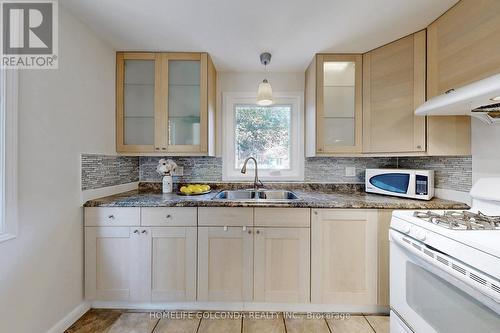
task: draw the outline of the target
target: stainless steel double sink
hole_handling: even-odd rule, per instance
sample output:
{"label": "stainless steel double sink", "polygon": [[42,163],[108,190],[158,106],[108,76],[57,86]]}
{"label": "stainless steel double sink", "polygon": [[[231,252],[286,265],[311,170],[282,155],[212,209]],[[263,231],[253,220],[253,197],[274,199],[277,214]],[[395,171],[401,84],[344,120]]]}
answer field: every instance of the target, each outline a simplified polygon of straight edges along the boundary
{"label": "stainless steel double sink", "polygon": [[255,190],[252,189],[248,190],[227,190],[219,192],[212,200],[242,201],[248,201],[252,202],[254,201],[277,202],[285,202],[290,201],[299,200],[299,197],[293,192],[285,190]]}

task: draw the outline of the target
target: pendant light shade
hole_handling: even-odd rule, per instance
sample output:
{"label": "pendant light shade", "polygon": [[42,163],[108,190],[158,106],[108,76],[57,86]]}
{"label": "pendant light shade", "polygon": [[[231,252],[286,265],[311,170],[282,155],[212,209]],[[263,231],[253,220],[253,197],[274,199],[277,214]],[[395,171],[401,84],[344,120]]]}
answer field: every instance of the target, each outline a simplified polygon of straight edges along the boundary
{"label": "pendant light shade", "polygon": [[[261,106],[267,106],[273,104],[272,93],[272,88],[270,84],[267,79],[265,79],[259,84],[258,88],[257,97],[257,104]],[[260,60],[267,70],[267,66],[270,62],[271,58],[271,54],[269,53],[262,53],[260,56]]]}
{"label": "pendant light shade", "polygon": [[257,104],[261,106],[267,106],[272,104],[273,103],[272,96],[272,88],[270,84],[267,79],[265,79],[259,84],[258,88],[257,97]]}

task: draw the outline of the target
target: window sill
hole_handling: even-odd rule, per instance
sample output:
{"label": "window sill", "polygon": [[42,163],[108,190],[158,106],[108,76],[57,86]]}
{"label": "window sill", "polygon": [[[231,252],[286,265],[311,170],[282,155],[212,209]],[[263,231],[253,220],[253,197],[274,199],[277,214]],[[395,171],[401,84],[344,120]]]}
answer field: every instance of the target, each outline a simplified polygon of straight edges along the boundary
{"label": "window sill", "polygon": [[0,234],[0,243],[5,242],[9,240],[17,238],[16,237],[16,235],[12,234],[4,233],[6,234]]}

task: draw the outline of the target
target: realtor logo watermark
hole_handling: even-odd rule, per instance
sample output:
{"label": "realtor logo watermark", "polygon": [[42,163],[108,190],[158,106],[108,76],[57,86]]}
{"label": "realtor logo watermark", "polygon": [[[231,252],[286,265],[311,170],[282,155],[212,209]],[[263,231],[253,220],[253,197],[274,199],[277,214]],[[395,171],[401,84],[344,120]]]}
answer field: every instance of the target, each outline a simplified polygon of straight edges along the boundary
{"label": "realtor logo watermark", "polygon": [[0,26],[1,31],[0,35],[1,41],[1,60],[0,67],[10,69],[58,69],[58,5],[57,0],[42,0],[20,1],[0,0],[0,17],[2,22]]}

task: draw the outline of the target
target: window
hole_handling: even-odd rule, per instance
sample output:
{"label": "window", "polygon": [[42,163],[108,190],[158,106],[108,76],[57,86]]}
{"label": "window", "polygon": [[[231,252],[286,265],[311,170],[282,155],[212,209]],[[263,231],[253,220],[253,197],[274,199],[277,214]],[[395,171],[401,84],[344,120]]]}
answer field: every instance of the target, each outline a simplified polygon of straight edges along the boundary
{"label": "window", "polygon": [[[292,181],[303,180],[303,131],[301,115],[302,105],[302,93],[274,94],[274,104],[270,106],[259,106],[255,104],[256,96],[250,94],[236,93],[225,93],[224,97],[223,166],[223,180],[251,180],[254,172],[250,171],[244,176],[240,171],[245,159],[251,156],[257,159],[260,179],[265,180],[288,180]],[[248,169],[253,170],[255,165],[251,161],[248,165]]]}
{"label": "window", "polygon": [[17,232],[17,131],[17,92],[18,76],[17,71],[0,69],[0,241],[14,238]]}

